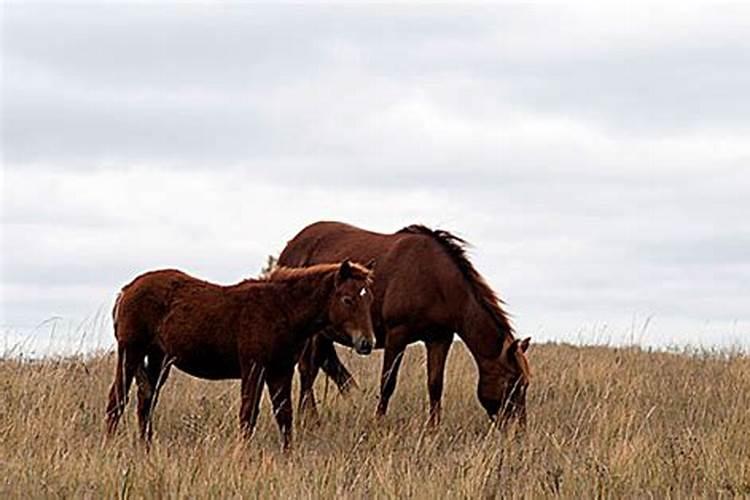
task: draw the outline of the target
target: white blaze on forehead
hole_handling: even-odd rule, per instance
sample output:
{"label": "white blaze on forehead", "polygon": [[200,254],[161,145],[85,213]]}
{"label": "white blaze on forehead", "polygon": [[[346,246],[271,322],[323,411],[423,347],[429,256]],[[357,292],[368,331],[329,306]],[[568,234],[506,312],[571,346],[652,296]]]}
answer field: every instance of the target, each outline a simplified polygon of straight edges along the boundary
{"label": "white blaze on forehead", "polygon": [[361,296],[365,296],[367,293],[367,292],[366,288],[363,287],[360,291],[359,295]]}

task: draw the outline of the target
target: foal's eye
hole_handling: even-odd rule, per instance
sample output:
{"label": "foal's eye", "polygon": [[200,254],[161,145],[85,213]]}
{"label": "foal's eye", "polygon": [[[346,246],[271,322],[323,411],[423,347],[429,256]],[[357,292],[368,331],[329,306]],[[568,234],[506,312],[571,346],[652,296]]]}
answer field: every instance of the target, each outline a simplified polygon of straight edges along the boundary
{"label": "foal's eye", "polygon": [[353,298],[348,296],[344,296],[341,300],[344,305],[348,306],[352,306],[354,302]]}

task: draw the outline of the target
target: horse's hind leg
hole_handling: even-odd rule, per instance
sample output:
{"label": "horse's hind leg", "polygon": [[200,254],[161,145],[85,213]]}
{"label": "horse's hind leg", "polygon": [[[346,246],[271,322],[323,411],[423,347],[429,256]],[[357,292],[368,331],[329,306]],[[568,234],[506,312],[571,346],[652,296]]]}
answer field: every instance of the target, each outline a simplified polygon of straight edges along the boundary
{"label": "horse's hind leg", "polygon": [[293,421],[291,395],[291,389],[293,374],[293,366],[288,372],[278,373],[268,377],[267,382],[268,387],[273,409],[282,438],[284,452],[290,449],[292,438],[292,425]]}
{"label": "horse's hind leg", "polygon": [[133,378],[138,367],[143,362],[143,355],[129,346],[123,343],[118,343],[118,347],[117,364],[115,370],[115,378],[109,392],[108,404],[106,410],[107,434],[111,436],[115,431],[127,402],[127,397]]}
{"label": "horse's hind leg", "polygon": [[314,383],[319,371],[319,361],[316,355],[316,336],[308,340],[299,359],[298,367],[298,371],[300,375],[300,388],[299,409],[300,415],[302,420],[317,420],[318,417],[314,391]]}
{"label": "horse's hind leg", "polygon": [[152,424],[152,417],[158,398],[159,392],[168,377],[170,366],[165,357],[163,352],[156,349],[151,349],[147,355],[146,362],[141,364],[138,368],[135,375],[136,381],[138,387],[137,398],[137,412],[140,434],[141,439],[150,443],[153,433]]}
{"label": "horse's hind leg", "polygon": [[249,359],[247,364],[242,367],[241,394],[240,421],[240,425],[242,433],[245,439],[249,439],[252,435],[257,421],[259,406],[265,379],[265,368]]}

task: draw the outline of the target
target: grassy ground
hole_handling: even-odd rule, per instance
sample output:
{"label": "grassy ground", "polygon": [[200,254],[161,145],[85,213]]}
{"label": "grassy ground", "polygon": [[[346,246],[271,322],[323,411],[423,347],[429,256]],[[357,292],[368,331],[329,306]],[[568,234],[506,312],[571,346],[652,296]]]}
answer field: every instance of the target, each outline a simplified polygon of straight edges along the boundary
{"label": "grassy ground", "polygon": [[388,417],[380,423],[373,417],[380,352],[368,359],[341,352],[363,389],[345,400],[319,380],[322,424],[296,430],[294,450],[287,456],[279,451],[279,436],[266,399],[255,438],[248,446],[238,440],[237,420],[239,393],[237,382],[204,382],[173,372],[157,409],[154,447],[148,455],[138,443],[132,402],[117,437],[105,447],[102,437],[105,398],[114,368],[113,356],[36,362],[0,361],[0,495],[4,497],[305,497],[500,497],[685,496],[750,495],[750,358],[737,355],[648,353],[640,350],[546,345],[535,346],[530,354],[534,376],[529,395],[529,427],[524,436],[502,435],[490,427],[475,398],[476,373],[471,358],[459,343],[449,355],[443,422],[438,432],[425,432],[426,396],[423,350],[417,345],[408,351]]}

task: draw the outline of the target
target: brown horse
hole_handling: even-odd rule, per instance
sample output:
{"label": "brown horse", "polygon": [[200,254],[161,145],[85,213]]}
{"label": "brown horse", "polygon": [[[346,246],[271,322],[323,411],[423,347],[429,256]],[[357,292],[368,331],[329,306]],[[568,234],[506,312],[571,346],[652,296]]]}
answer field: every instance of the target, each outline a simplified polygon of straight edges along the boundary
{"label": "brown horse", "polygon": [[[465,251],[465,241],[446,231],[432,230],[420,225],[412,225],[393,234],[379,234],[336,222],[319,222],[306,227],[289,242],[279,258],[279,265],[307,266],[351,257],[361,261],[375,260],[377,276],[373,285],[374,298],[372,313],[377,348],[384,348],[378,416],[385,415],[395,384],[402,356],[407,345],[420,340],[425,342],[427,353],[428,387],[430,402],[430,425],[439,423],[445,362],[456,331],[475,359],[479,371],[478,398],[492,419],[501,411],[502,422],[517,416],[524,424],[526,391],[530,376],[529,365],[525,354],[531,339],[517,340],[501,302],[467,258]],[[322,335],[317,335],[307,343],[298,367],[301,377],[300,409],[315,412],[313,384],[319,368],[323,369],[343,391],[354,381],[339,359],[331,341]]]}
{"label": "brown horse", "polygon": [[241,396],[240,425],[246,437],[251,437],[256,422],[263,383],[267,385],[285,449],[290,446],[292,431],[291,384],[295,364],[306,341],[320,328],[332,328],[340,334],[339,340],[351,342],[359,353],[368,354],[375,343],[370,313],[372,273],[370,269],[345,260],[340,264],[329,264],[300,269],[280,267],[263,280],[247,280],[232,286],[221,286],[203,281],[176,270],[162,270],[143,274],[121,290],[113,312],[118,357],[115,378],[110,390],[107,411],[108,434],[114,432],[125,405],[128,391],[134,376],[138,386],[137,412],[141,438],[149,442],[152,434],[150,420],[157,398],[172,365],[193,376],[208,379],[241,379]]}

